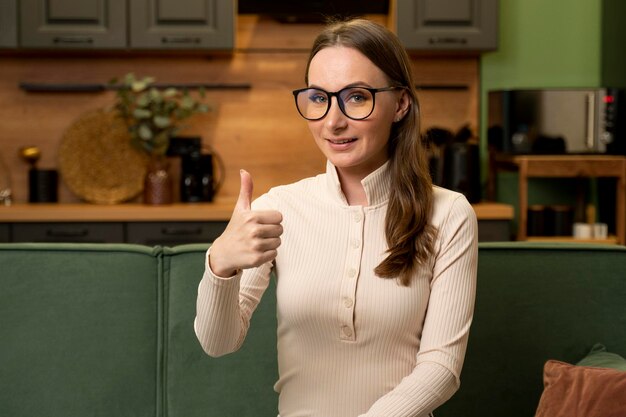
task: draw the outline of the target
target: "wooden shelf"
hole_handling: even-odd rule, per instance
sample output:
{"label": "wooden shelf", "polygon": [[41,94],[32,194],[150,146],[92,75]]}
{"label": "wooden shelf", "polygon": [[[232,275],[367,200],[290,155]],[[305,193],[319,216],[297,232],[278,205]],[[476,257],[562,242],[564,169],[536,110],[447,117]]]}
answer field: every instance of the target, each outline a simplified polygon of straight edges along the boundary
{"label": "wooden shelf", "polygon": [[605,239],[585,239],[566,236],[531,236],[526,238],[526,241],[541,242],[561,242],[584,243],[611,244],[618,244],[618,240],[617,236],[610,236]]}
{"label": "wooden shelf", "polygon": [[519,219],[518,224],[518,240],[527,240],[528,178],[535,177],[559,178],[600,177],[611,177],[616,178],[616,239],[619,244],[626,245],[626,156],[608,155],[515,155],[491,154],[490,159],[490,177],[488,189],[495,190],[495,178],[498,170],[518,170]]}

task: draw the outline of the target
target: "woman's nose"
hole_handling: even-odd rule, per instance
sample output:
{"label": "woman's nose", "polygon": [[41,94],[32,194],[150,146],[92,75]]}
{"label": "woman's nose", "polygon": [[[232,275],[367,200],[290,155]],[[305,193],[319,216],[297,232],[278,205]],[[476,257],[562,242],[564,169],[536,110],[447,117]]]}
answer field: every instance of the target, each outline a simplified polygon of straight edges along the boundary
{"label": "woman's nose", "polygon": [[347,116],[341,111],[337,97],[331,97],[331,104],[327,114],[324,119],[324,121],[328,129],[335,130],[344,128],[347,124],[348,120]]}

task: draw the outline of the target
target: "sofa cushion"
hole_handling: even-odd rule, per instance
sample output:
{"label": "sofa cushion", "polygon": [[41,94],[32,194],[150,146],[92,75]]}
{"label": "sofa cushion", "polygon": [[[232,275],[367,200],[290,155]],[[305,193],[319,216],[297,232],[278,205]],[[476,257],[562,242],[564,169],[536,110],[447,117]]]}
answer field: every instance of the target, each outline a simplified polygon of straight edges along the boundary
{"label": "sofa cushion", "polygon": [[619,355],[608,351],[604,345],[598,343],[593,347],[587,356],[577,363],[576,365],[616,369],[617,370],[626,371],[626,359]]}
{"label": "sofa cushion", "polygon": [[607,368],[600,368],[575,365],[549,359],[544,368],[544,390],[539,403],[535,417],[597,417],[622,416],[626,415],[626,372]]}

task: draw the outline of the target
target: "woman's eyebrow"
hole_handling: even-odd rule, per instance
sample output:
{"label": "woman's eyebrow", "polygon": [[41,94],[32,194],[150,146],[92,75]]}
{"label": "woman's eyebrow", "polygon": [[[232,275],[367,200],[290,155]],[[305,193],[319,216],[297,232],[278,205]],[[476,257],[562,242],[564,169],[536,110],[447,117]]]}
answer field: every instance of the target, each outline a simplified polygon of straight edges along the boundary
{"label": "woman's eyebrow", "polygon": [[[371,88],[371,84],[361,81],[357,81],[346,85],[339,90],[336,91],[340,91],[346,88],[359,87],[366,87]],[[312,84],[307,87],[309,88],[313,88],[325,91],[328,91],[323,88],[315,84]]]}

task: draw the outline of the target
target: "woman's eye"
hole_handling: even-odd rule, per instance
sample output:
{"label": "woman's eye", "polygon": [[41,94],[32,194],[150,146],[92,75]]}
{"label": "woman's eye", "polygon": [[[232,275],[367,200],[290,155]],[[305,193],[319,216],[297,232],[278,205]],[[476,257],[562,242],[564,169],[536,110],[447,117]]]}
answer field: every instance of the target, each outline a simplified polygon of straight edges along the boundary
{"label": "woman's eye", "polygon": [[321,94],[314,94],[310,96],[309,95],[309,100],[314,103],[320,104],[324,104],[327,102],[327,98],[325,95]]}
{"label": "woman's eye", "polygon": [[343,101],[348,102],[354,104],[361,104],[366,102],[369,100],[369,96],[365,92],[358,90],[354,91],[352,91],[347,93],[346,95],[346,99]]}
{"label": "woman's eye", "polygon": [[364,95],[357,93],[352,95],[351,95],[349,99],[354,102],[357,103],[358,103],[362,102],[366,100],[366,98]]}

